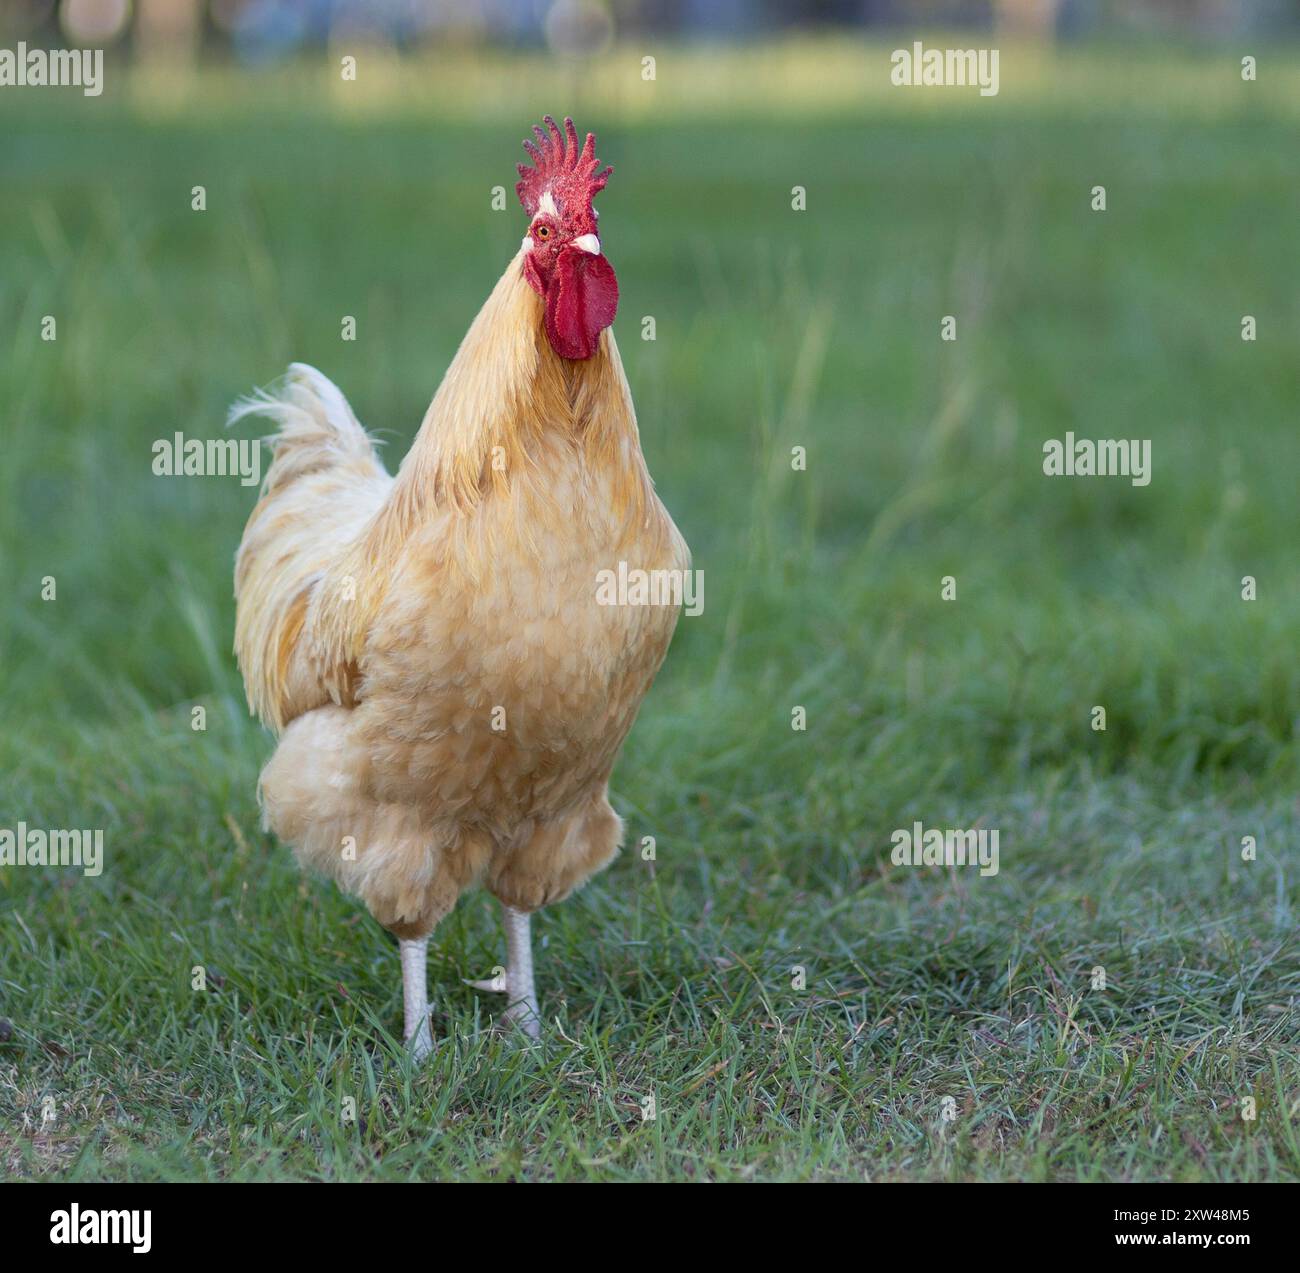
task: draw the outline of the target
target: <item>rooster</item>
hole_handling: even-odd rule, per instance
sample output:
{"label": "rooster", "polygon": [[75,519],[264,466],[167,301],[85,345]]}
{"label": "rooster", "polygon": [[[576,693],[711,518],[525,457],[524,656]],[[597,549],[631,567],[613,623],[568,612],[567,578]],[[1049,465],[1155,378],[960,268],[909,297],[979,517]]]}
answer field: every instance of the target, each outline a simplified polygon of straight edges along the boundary
{"label": "rooster", "polygon": [[613,171],[599,166],[591,133],[581,147],[571,119],[560,128],[547,116],[515,188],[530,222],[522,245],[468,330],[395,477],[389,475],[338,387],[309,365],[293,364],[281,389],[236,403],[230,420],[260,413],[274,421],[273,460],[236,556],[236,651],[251,710],[280,737],[258,783],[265,824],[309,867],[330,876],[397,937],[403,978],[404,1037],[418,1059],[432,1050],[426,972],[428,936],[464,890],[481,883],[503,904],[507,944],[504,976],[474,985],[507,993],[505,1016],[535,1039],[541,1029],[530,942],[530,915],[566,896],[612,860],[622,841],[622,823],[607,799],[610,770],[668,648],[679,606],[598,604],[597,576],[620,568],[685,573],[688,548],[655,492],[641,449],[631,396],[611,327],[619,300],[615,272],[602,250],[592,201]]}

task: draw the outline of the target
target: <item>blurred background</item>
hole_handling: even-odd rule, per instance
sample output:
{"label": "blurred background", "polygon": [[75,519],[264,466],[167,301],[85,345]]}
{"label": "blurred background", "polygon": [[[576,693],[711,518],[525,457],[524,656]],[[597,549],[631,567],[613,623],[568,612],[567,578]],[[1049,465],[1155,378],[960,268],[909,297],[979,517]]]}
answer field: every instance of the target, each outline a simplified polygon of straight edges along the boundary
{"label": "blurred background", "polygon": [[[564,1147],[524,1134],[523,1172],[670,1174],[678,1167],[835,1175],[857,1160],[922,1176],[1295,1175],[1297,1074],[1300,631],[1300,255],[1300,4],[1278,0],[822,0],[818,3],[376,0],[2,0],[0,42],[104,47],[106,91],[0,88],[0,825],[105,828],[103,876],[0,871],[0,1101],[31,1122],[49,1090],[75,1115],[13,1153],[19,1175],[53,1170],[400,1175],[413,1130],[369,1109],[392,1154],[381,1164],[321,1114],[286,1150],[276,1109],[332,1109],[331,1075],[357,1079],[380,1024],[400,1017],[385,936],[330,886],[306,880],[258,825],[255,778],[273,743],[248,715],[232,655],[232,558],[255,494],[235,479],[154,477],[154,440],[219,437],[231,401],[303,359],[333,378],[397,465],[462,335],[516,248],[525,223],[512,192],[521,140],[544,113],[572,114],[616,172],[600,199],[602,239],[621,283],[617,332],[652,474],[706,576],[705,615],[684,621],[613,780],[631,842],[658,837],[658,867],[627,852],[606,877],[541,920],[543,996],[573,1038],[599,1032],[626,1099],[659,1087],[674,1115],[631,1144],[612,1096],[589,1104],[585,1080],[521,1078],[522,1125],[573,1126]],[[480,1009],[461,981],[498,958],[493,912],[474,896],[435,937],[435,1034],[455,1037]],[[1003,869],[994,880],[887,869],[891,829],[1000,827]],[[499,1132],[471,1051],[419,1160],[486,1172]],[[890,52],[913,42],[1000,49],[1000,93],[890,85]],[[1065,436],[1151,440],[1152,484],[1044,477],[1041,445]],[[934,1133],[932,1097],[980,1089],[979,1135]],[[722,1059],[743,1077],[713,1122],[700,1087]],[[202,999],[189,989],[193,963],[220,967],[223,988]],[[1264,1111],[1248,1135],[1228,1111],[1250,1090]],[[1147,1094],[1131,1103],[1105,1094],[1116,1071]],[[820,1088],[793,1059],[813,1055],[836,1075]],[[1108,968],[1116,993],[1085,995],[1093,966]],[[809,965],[809,997],[787,993],[791,964]],[[1262,846],[1253,867],[1237,851],[1246,833]]]}
{"label": "blurred background", "polygon": [[1251,36],[1294,30],[1300,17],[1297,0],[5,0],[0,35],[42,42],[61,39],[113,48],[123,57],[185,59],[228,56],[253,64],[339,39],[365,39],[409,51],[448,42],[464,45],[491,43],[517,48],[544,47],[567,55],[600,52],[617,38],[655,36],[688,39],[745,39],[809,29],[868,30],[932,25],[1058,39],[1133,34],[1212,38]]}

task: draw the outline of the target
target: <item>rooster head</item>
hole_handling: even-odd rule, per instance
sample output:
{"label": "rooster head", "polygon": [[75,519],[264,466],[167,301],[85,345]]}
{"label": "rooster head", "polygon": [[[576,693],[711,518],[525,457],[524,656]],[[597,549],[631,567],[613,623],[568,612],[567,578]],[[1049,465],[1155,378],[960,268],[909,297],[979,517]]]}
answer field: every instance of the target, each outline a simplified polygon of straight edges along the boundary
{"label": "rooster head", "polygon": [[523,242],[525,278],[543,301],[546,334],[557,356],[573,360],[588,359],[597,351],[600,332],[613,322],[619,298],[615,271],[602,253],[592,199],[606,184],[612,168],[599,169],[593,135],[589,133],[580,151],[573,120],[565,118],[563,132],[549,115],[534,129],[538,142],[523,142],[534,166],[520,164],[516,192],[532,223]]}

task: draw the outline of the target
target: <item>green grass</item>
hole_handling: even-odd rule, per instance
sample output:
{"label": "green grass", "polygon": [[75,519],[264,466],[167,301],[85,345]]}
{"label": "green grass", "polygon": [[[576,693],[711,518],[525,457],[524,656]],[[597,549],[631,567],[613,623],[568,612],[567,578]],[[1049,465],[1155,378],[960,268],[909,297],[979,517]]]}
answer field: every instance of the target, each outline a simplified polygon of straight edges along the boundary
{"label": "green grass", "polygon": [[[784,79],[744,108],[677,109],[669,127],[613,98],[574,109],[618,171],[601,199],[603,236],[624,295],[617,326],[653,472],[706,577],[706,613],[684,622],[614,777],[630,847],[612,869],[536,923],[545,1041],[531,1050],[486,1029],[499,1004],[464,987],[501,958],[491,899],[471,894],[436,933],[430,958],[437,1056],[414,1073],[399,1047],[400,979],[392,939],[258,829],[254,781],[272,740],[248,719],[232,657],[231,561],[253,494],[233,480],[153,478],[153,439],[218,434],[229,401],[301,358],[325,370],[400,459],[459,339],[522,234],[522,213],[489,211],[490,187],[510,183],[525,125],[565,104],[546,68],[520,70],[477,124],[394,107],[353,114],[279,79],[252,80],[215,116],[198,104],[7,96],[0,164],[0,596],[0,826],[104,827],[104,875],[0,869],[0,1166],[7,1177],[282,1179],[1293,1179],[1300,1175],[1297,881],[1300,386],[1295,115],[1232,84],[1232,56],[1128,54],[1129,100],[1080,91],[1106,52],[1068,63],[1070,88],[936,107],[933,97],[808,102]],[[1000,875],[892,868],[889,833],[912,824],[1001,829]],[[1044,478],[1040,444],[1065,434],[1152,439],[1152,485]],[[1276,51],[1269,66],[1294,78],[1300,56]],[[942,315],[958,316],[958,342],[939,342]],[[1107,185],[1109,211],[1088,210],[1092,185]],[[1243,313],[1258,317],[1258,342],[1238,338]],[[207,186],[208,212],[189,211],[192,185]],[[357,316],[357,342],[339,340],[341,315]]]}

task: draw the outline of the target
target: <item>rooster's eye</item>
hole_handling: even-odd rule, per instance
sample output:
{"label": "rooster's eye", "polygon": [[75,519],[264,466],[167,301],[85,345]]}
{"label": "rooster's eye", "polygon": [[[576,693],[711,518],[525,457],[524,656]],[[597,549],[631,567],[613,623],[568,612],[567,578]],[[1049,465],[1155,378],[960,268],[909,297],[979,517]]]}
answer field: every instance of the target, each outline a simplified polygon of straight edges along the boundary
{"label": "rooster's eye", "polygon": [[549,227],[545,225],[541,225],[536,228],[535,233],[538,239],[545,240],[549,238],[551,232]]}

